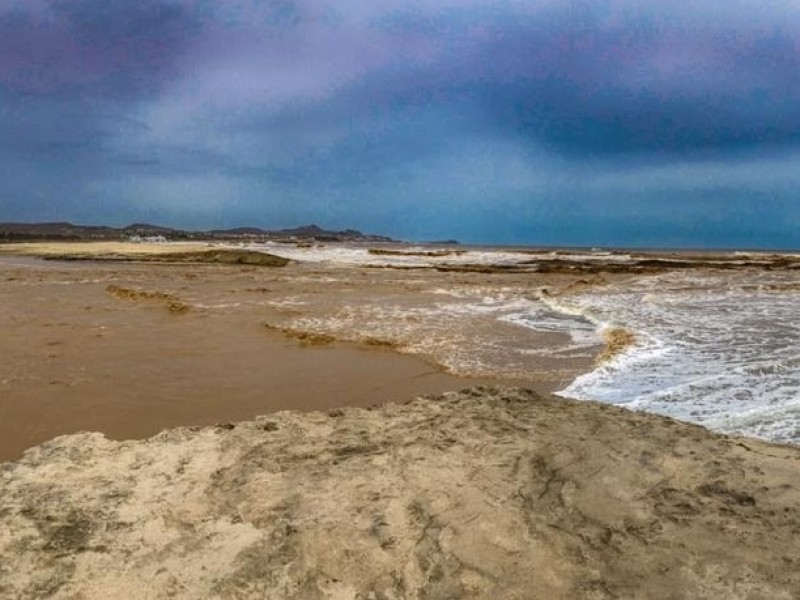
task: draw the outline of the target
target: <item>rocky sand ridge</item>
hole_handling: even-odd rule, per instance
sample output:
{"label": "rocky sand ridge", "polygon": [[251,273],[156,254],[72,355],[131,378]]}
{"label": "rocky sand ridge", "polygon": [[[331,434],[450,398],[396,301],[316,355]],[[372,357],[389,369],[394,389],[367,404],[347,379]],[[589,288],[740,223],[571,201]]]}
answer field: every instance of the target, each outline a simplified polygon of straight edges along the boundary
{"label": "rocky sand ridge", "polygon": [[800,596],[800,449],[720,436],[695,426],[598,404],[567,401],[520,389],[473,388],[371,409],[344,408],[324,413],[283,412],[236,424],[170,430],[143,441],[112,441],[95,432],[63,436],[28,451],[20,461],[0,465],[0,598],[331,598],[376,599],[425,598],[739,598],[788,599]]}

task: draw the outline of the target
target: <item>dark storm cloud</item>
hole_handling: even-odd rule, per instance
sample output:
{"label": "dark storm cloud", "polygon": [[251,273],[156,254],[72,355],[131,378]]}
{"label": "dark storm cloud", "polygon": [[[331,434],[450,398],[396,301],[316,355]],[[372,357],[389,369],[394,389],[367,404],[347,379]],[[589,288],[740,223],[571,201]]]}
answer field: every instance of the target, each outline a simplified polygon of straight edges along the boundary
{"label": "dark storm cloud", "polygon": [[[471,131],[488,137],[511,137],[571,158],[630,159],[699,157],[793,150],[800,139],[800,22],[794,12],[775,4],[770,11],[753,9],[748,14],[713,2],[702,11],[675,10],[665,15],[656,4],[594,3],[584,2],[525,10],[518,5],[469,5],[436,12],[397,7],[370,18],[368,31],[393,52],[377,61],[356,53],[304,88],[302,61],[291,65],[299,70],[292,82],[299,93],[267,110],[244,110],[231,119],[231,126],[282,139],[284,148],[308,144],[309,132],[335,129],[340,137],[361,136],[393,146],[392,159],[400,160],[415,152],[437,152],[443,136]],[[413,133],[405,125],[410,115],[423,111],[435,114],[440,121]],[[273,42],[286,45],[302,40],[311,49],[330,32],[324,28]],[[364,139],[344,141],[350,146],[364,146]],[[246,77],[270,76],[257,68]],[[374,160],[374,154],[365,153],[364,160]]]}
{"label": "dark storm cloud", "polygon": [[737,14],[718,2],[696,15],[690,10],[661,15],[657,3],[643,3],[634,10],[623,10],[624,3],[561,3],[527,15],[496,8],[454,10],[432,17],[412,12],[393,13],[378,22],[391,34],[439,41],[440,51],[433,63],[392,65],[356,83],[345,104],[354,113],[437,103],[469,104],[475,123],[512,135],[522,134],[565,154],[617,155],[655,152],[673,154],[793,146],[800,140],[800,26],[795,11],[775,10],[770,14],[753,5],[751,14]]}
{"label": "dark storm cloud", "polygon": [[[527,27],[518,27],[481,53],[489,65],[487,81],[498,79],[496,69],[516,74],[517,79],[499,85],[501,91],[487,94],[486,110],[497,109],[498,120],[543,140],[557,151],[600,154],[649,152],[682,153],[797,144],[800,135],[800,81],[796,75],[800,66],[800,31],[790,25],[735,22],[724,26],[687,19],[658,22],[641,13],[612,21],[613,25],[596,15],[577,20],[560,11]],[[508,65],[508,57],[519,57]]]}
{"label": "dark storm cloud", "polygon": [[[685,198],[683,214],[672,223],[679,230],[697,215],[687,208],[693,199],[715,211],[726,202],[741,216],[749,202],[788,198],[800,183],[792,157],[800,148],[800,10],[787,0],[765,3],[713,0],[701,3],[619,0],[572,1],[402,0],[233,0],[224,3],[205,0],[0,0],[0,191],[0,212],[9,217],[74,214],[120,219],[142,213],[178,218],[195,209],[194,226],[215,225],[225,211],[244,222],[284,215],[312,221],[317,210],[344,226],[382,227],[402,214],[418,214],[426,225],[394,232],[436,236],[457,221],[467,238],[479,230],[508,240],[547,234],[557,240],[560,226],[576,214],[587,217],[573,232],[625,229],[643,214],[652,219],[673,193]],[[792,202],[778,202],[766,218],[793,223]],[[511,232],[502,225],[512,211],[521,220],[549,222]],[[619,212],[620,201],[639,208]],[[731,227],[742,227],[742,219],[731,217]]]}
{"label": "dark storm cloud", "polygon": [[[214,69],[237,73],[251,113],[245,117],[276,122],[273,110],[262,118],[257,107],[282,96],[282,90],[297,90],[292,100],[307,105],[309,112],[354,119],[416,105],[455,103],[456,110],[468,105],[476,124],[531,138],[563,153],[620,154],[642,152],[676,153],[796,144],[800,135],[800,22],[788,3],[743,9],[741,4],[712,2],[700,9],[664,9],[660,3],[597,2],[543,3],[469,3],[435,9],[436,4],[378,3],[345,2],[341,9],[304,2],[235,2],[222,9],[206,3],[169,1],[36,0],[12,3],[0,15],[0,83],[10,91],[98,94],[155,94],[164,85]],[[327,59],[329,68],[324,74],[315,71]],[[275,87],[267,82],[278,75]]]}
{"label": "dark storm cloud", "polygon": [[187,6],[160,0],[145,0],[134,2],[123,0],[31,0],[24,2],[6,2],[7,8],[0,7],[0,82],[8,89],[25,92],[53,93],[70,91],[113,96],[149,91],[164,78],[174,74],[175,59],[197,27],[198,18]]}

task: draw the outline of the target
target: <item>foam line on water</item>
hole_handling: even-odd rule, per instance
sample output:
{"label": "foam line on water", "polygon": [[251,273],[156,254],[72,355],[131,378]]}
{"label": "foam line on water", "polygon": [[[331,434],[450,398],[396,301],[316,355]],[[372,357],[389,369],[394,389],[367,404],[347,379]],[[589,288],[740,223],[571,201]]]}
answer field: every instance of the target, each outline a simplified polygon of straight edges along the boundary
{"label": "foam line on water", "polygon": [[616,288],[594,290],[558,301],[544,299],[551,307],[601,322],[616,322],[637,332],[639,343],[625,353],[572,382],[560,395],[601,401],[659,413],[703,424],[724,432],[754,435],[780,441],[793,442],[800,440],[797,425],[800,394],[800,358],[795,351],[800,345],[800,325],[795,318],[800,312],[800,294],[773,290],[786,288],[786,274],[751,272],[719,275],[665,275],[628,282]]}

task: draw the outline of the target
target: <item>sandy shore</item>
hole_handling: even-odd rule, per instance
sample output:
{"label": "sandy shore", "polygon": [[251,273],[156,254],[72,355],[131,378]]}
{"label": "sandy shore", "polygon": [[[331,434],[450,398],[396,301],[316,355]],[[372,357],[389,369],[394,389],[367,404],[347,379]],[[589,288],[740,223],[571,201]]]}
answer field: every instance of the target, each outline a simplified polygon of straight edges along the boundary
{"label": "sandy shore", "polygon": [[11,256],[23,256],[46,257],[65,255],[105,257],[114,256],[137,256],[144,257],[154,255],[171,253],[176,251],[189,252],[202,252],[214,246],[205,242],[172,242],[168,244],[123,242],[115,242],[103,241],[101,242],[40,242],[18,243],[0,246],[0,255]]}
{"label": "sandy shore", "polygon": [[722,437],[692,425],[596,404],[565,401],[522,390],[493,390],[483,388],[369,410],[354,408],[308,413],[284,412],[233,426],[171,430],[146,441],[112,442],[98,434],[67,435],[28,452],[21,461],[0,466],[0,598],[131,598],[442,599],[466,598],[791,600],[800,596],[798,470],[800,449]]}

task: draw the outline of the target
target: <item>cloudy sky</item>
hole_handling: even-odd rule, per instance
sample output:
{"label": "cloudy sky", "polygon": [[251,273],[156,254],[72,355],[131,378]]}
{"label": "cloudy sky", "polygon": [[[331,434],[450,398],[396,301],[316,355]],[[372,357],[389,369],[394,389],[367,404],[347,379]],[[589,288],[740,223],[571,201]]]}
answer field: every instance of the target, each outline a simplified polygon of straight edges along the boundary
{"label": "cloudy sky", "polygon": [[0,220],[65,220],[120,225],[142,220],[190,229],[241,226],[286,227],[314,222],[329,228],[354,228],[416,240],[454,238],[470,242],[661,246],[800,247],[800,4],[795,0],[508,0],[0,0]]}

